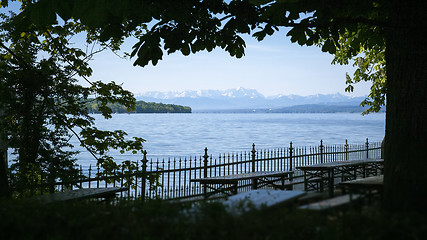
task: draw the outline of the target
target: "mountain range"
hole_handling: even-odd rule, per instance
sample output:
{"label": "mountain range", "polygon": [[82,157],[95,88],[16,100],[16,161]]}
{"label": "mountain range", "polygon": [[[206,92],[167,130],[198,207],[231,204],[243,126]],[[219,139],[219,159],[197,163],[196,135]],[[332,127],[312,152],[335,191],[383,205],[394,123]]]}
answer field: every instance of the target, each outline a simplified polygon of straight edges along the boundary
{"label": "mountain range", "polygon": [[220,90],[198,90],[161,92],[153,91],[143,93],[135,94],[135,99],[150,102],[160,102],[168,104],[175,104],[179,105],[190,106],[194,112],[218,110],[249,109],[278,109],[292,106],[303,105],[325,105],[348,106],[358,106],[365,97],[350,97],[339,93],[333,94],[318,94],[306,96],[292,95],[279,95],[266,97],[254,89],[248,89],[240,87],[236,89]]}

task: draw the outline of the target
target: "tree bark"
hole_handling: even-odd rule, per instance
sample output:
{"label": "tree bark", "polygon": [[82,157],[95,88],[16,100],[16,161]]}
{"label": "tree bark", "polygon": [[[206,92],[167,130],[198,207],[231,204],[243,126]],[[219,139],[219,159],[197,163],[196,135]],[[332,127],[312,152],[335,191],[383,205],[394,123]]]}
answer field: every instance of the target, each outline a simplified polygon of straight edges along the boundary
{"label": "tree bark", "polygon": [[427,212],[427,206],[425,202],[427,194],[427,157],[426,153],[427,145],[427,44],[425,36],[427,36],[427,18],[423,1],[405,0],[393,0],[390,9],[390,25],[387,30],[386,60],[387,64],[387,100],[386,121],[384,192],[384,208],[390,212],[416,211]]}
{"label": "tree bark", "polygon": [[[10,193],[7,174],[8,170],[7,151],[8,147],[7,146],[7,142],[1,129],[0,130],[0,198],[6,197],[10,197]],[[3,113],[1,109],[0,108],[0,117]]]}
{"label": "tree bark", "polygon": [[7,174],[8,170],[7,159],[7,151],[4,151],[0,149],[0,198],[8,198],[10,195],[10,191],[9,187]]}

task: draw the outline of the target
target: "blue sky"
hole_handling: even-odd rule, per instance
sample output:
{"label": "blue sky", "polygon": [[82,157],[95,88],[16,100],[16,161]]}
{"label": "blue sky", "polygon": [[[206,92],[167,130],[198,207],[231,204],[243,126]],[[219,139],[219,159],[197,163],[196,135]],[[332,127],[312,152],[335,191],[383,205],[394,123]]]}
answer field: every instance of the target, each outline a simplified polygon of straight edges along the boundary
{"label": "blue sky", "polygon": [[[291,43],[290,39],[286,36],[286,31],[281,31],[261,42],[249,37],[245,37],[247,46],[244,57],[240,59],[232,57],[226,52],[219,48],[211,52],[202,52],[188,56],[184,56],[179,52],[169,55],[165,54],[162,60],[155,66],[150,65],[143,68],[133,65],[133,60],[122,59],[109,52],[99,53],[91,63],[94,73],[90,80],[101,80],[106,81],[113,80],[118,83],[123,83],[123,87],[135,93],[150,91],[173,91],[215,89],[228,89],[241,87],[255,89],[266,96],[280,94],[291,95],[289,94],[304,95],[338,93],[354,96],[363,96],[369,93],[370,84],[364,83],[357,84],[353,94],[345,93],[345,72],[352,74],[355,69],[351,66],[330,65],[334,56],[323,52],[317,47],[302,47],[295,43]],[[137,40],[131,39],[123,47],[124,51],[131,52],[131,46]]]}
{"label": "blue sky", "polygon": [[[135,93],[140,93],[148,91],[178,91],[189,90],[218,89],[222,90],[241,87],[255,89],[266,96],[281,94],[288,95],[292,94],[303,95],[338,93],[354,96],[363,96],[369,93],[370,83],[360,83],[355,86],[354,94],[345,93],[345,72],[352,74],[355,69],[351,66],[331,65],[333,56],[327,53],[322,53],[319,47],[302,47],[295,43],[291,43],[290,38],[286,37],[287,30],[282,30],[260,42],[248,36],[244,37],[247,45],[246,54],[243,58],[239,59],[232,57],[223,50],[219,48],[211,52],[202,52],[188,56],[183,56],[180,52],[169,55],[164,55],[163,59],[155,66],[150,65],[143,68],[133,66],[133,60],[122,59],[108,51],[97,54],[90,64],[94,71],[89,80],[94,81],[101,80],[106,82],[111,81],[122,83],[124,88]],[[121,50],[131,52],[136,39],[128,39]],[[77,43],[82,39],[76,38]]]}

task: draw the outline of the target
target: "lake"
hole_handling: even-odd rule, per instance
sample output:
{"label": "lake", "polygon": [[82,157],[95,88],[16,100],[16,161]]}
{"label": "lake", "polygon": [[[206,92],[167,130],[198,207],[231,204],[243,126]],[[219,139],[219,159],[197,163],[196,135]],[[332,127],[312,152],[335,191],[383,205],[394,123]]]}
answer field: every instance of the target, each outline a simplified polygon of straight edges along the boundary
{"label": "lake", "polygon": [[[122,129],[130,135],[145,138],[144,148],[148,153],[148,158],[187,157],[203,155],[205,146],[209,149],[209,153],[216,155],[220,153],[247,151],[251,150],[251,146],[254,142],[257,148],[275,148],[288,146],[292,140],[294,146],[319,145],[321,138],[325,144],[344,144],[347,138],[349,144],[364,143],[368,137],[370,141],[382,141],[385,131],[385,114],[372,114],[365,116],[355,113],[323,114],[231,114],[214,113],[195,113],[191,114],[114,114],[112,119],[106,120],[100,115],[94,115],[99,128],[107,130]],[[81,161],[91,161],[92,157],[86,153],[82,153],[80,157]],[[127,154],[121,156],[117,153],[113,153],[120,159],[136,158]],[[72,139],[77,144],[77,140]]]}
{"label": "lake", "polygon": [[[161,158],[198,156],[203,155],[205,146],[209,149],[209,154],[215,155],[222,153],[249,151],[254,142],[257,149],[287,147],[292,140],[294,146],[300,146],[319,145],[322,138],[324,145],[339,144],[344,144],[347,138],[349,144],[355,144],[364,143],[368,137],[370,142],[382,141],[385,131],[385,113],[380,113],[363,116],[359,113],[308,114],[254,113],[245,114],[203,113],[194,113],[190,114],[113,114],[112,119],[104,120],[101,115],[95,114],[96,124],[99,129],[108,130],[120,129],[126,131],[130,137],[135,136],[145,138],[144,148],[148,153],[148,158]],[[90,154],[82,150],[78,157],[80,164],[86,166],[90,164],[95,165],[96,162]],[[112,155],[119,160],[136,160],[141,159],[142,155],[123,154],[113,151]],[[71,138],[72,144],[79,145],[76,138]]]}

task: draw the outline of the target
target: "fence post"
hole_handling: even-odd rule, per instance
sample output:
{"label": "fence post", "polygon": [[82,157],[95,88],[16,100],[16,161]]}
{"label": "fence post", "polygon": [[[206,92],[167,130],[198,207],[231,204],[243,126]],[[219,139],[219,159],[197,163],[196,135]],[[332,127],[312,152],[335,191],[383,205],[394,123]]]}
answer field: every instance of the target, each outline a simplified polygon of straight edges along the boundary
{"label": "fence post", "polygon": [[347,162],[348,158],[348,150],[349,148],[348,141],[346,138],[345,142],[345,146],[344,144],[345,150],[345,159]]}
{"label": "fence post", "polygon": [[[256,170],[256,155],[255,144],[253,143],[251,152],[252,160],[251,158],[252,162],[252,172],[255,172]],[[257,189],[257,179],[252,179],[252,189]]]}
{"label": "fence post", "polygon": [[97,180],[97,188],[99,188],[100,180],[100,173],[99,175],[100,171],[100,167],[98,164],[97,168],[97,172],[96,176]]}
{"label": "fence post", "polygon": [[320,143],[320,160],[322,164],[323,162],[323,148],[324,148],[323,144],[323,140],[321,140]]}
{"label": "fence post", "polygon": [[256,170],[256,155],[255,144],[253,143],[251,152],[252,168],[252,172],[255,172]]}
{"label": "fence post", "polygon": [[141,188],[141,198],[144,202],[145,201],[146,191],[147,172],[147,163],[148,161],[146,155],[147,157],[147,152],[145,149],[143,152],[142,167],[142,171]]}
{"label": "fence post", "polygon": [[368,138],[366,138],[366,144],[365,142],[366,146],[366,157],[368,160],[369,156],[369,145]]}
{"label": "fence post", "polygon": [[290,142],[289,155],[289,171],[292,171],[293,169],[293,149],[294,149],[292,145],[292,141]]}
{"label": "fence post", "polygon": [[91,170],[92,172],[91,163],[88,170],[89,171],[88,176],[89,181],[88,182],[88,188],[91,188]]}
{"label": "fence post", "polygon": [[[203,157],[204,159],[204,178],[207,178],[208,162],[208,156],[209,158],[207,151],[208,153],[208,149],[206,146],[204,150],[205,152],[205,153]],[[203,187],[203,193],[206,200],[207,197],[207,186],[205,183]]]}
{"label": "fence post", "polygon": [[[294,149],[292,145],[292,141],[290,142],[289,155],[289,162],[290,162],[289,166],[289,170],[291,173],[289,175],[289,181],[292,182],[293,182],[293,173],[294,175],[293,170],[293,151]],[[293,190],[293,185],[290,185],[287,190]]]}
{"label": "fence post", "polygon": [[83,184],[82,186],[83,182],[83,174],[82,165],[80,165],[80,173],[79,171],[80,175],[79,173],[80,184],[80,188],[83,188]]}

